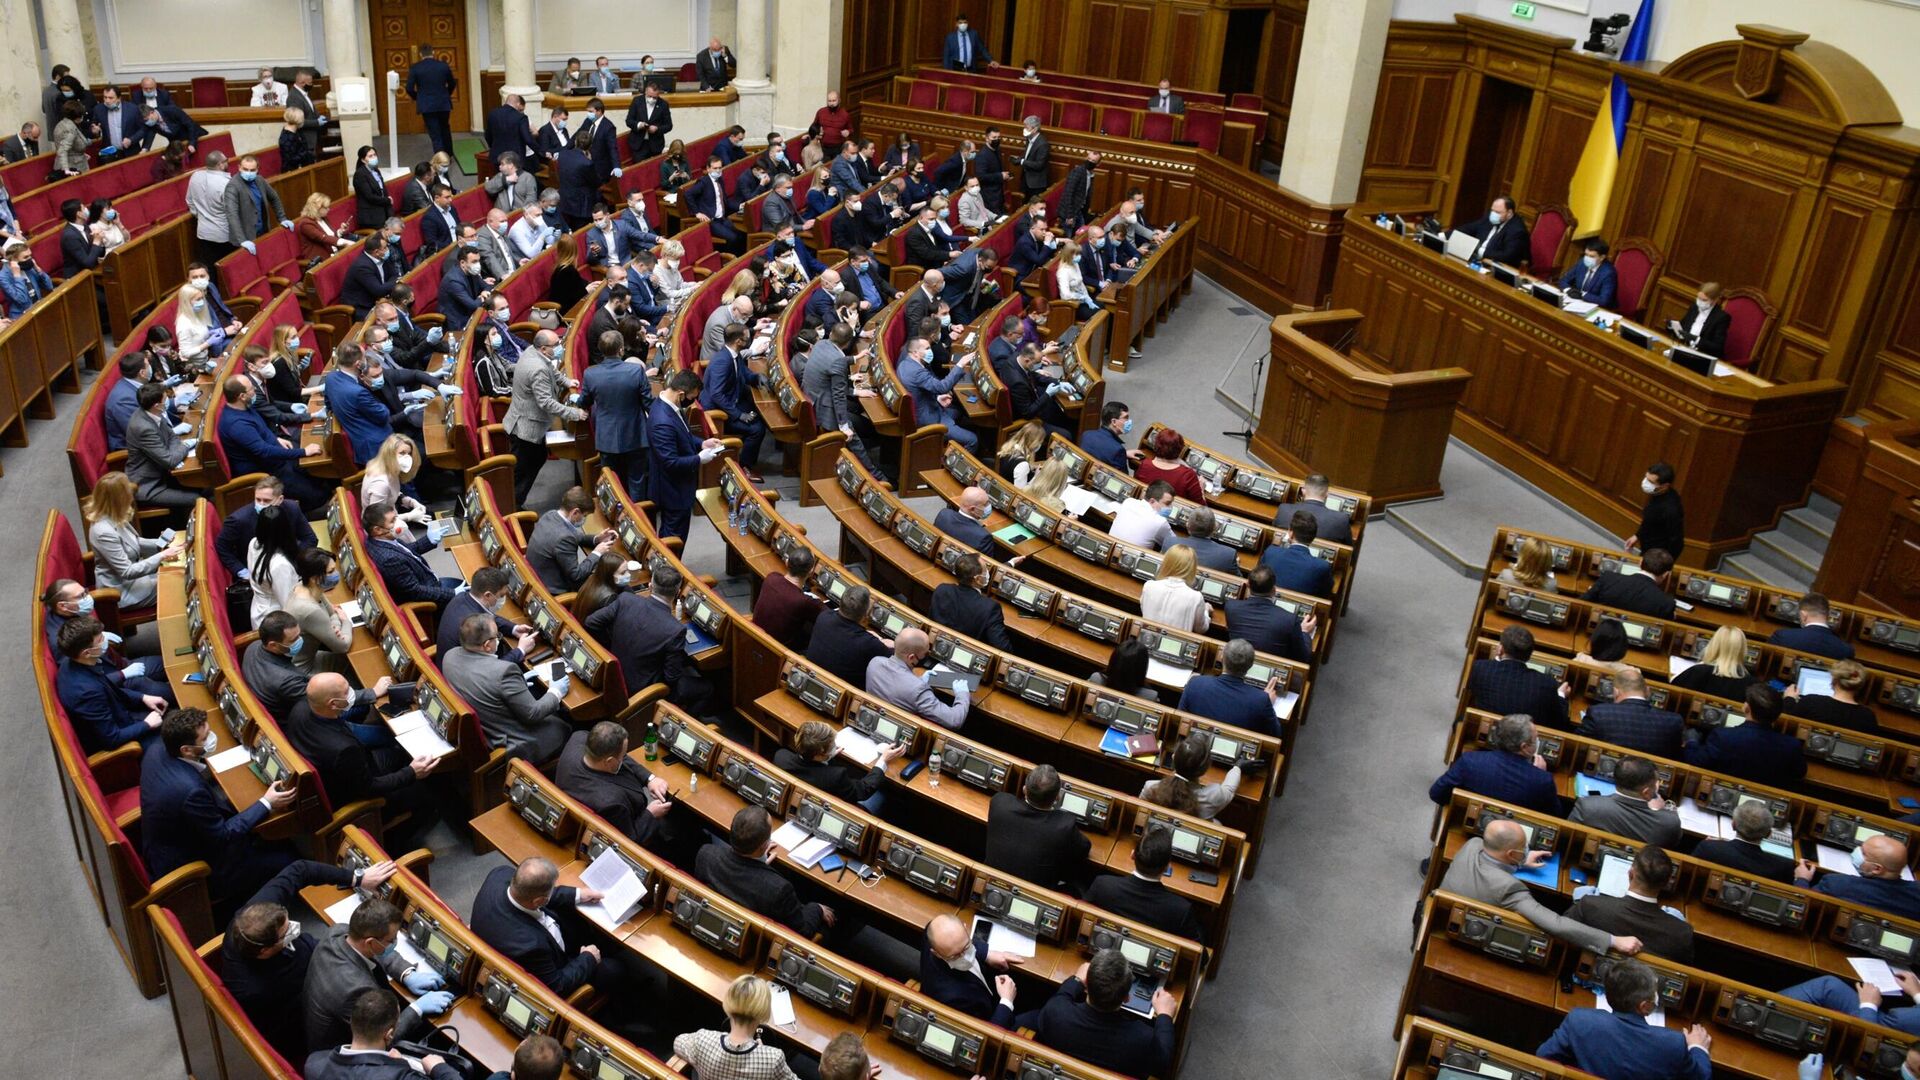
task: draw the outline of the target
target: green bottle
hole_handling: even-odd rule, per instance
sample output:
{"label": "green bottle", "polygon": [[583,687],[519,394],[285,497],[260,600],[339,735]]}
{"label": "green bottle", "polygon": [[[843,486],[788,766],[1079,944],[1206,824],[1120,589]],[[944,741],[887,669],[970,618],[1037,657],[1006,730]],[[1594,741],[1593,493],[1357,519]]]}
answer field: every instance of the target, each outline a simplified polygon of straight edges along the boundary
{"label": "green bottle", "polygon": [[643,741],[645,761],[654,762],[658,760],[659,754],[657,728],[653,723],[649,723],[646,730]]}

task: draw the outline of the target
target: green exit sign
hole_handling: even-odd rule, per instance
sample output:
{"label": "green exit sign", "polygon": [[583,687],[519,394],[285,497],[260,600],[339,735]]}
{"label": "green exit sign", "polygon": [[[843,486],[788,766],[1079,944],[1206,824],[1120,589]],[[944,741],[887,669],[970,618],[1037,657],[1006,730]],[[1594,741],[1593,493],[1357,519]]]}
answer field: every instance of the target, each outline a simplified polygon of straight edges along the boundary
{"label": "green exit sign", "polygon": [[1516,18],[1530,20],[1534,18],[1536,13],[1536,4],[1522,1],[1512,4],[1511,13]]}

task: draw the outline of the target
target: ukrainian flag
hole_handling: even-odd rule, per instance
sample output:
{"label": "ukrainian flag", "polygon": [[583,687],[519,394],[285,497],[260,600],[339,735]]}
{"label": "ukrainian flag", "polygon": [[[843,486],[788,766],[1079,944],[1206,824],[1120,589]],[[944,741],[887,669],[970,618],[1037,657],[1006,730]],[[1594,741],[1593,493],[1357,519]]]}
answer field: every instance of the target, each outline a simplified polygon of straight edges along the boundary
{"label": "ukrainian flag", "polygon": [[[1570,184],[1568,206],[1578,223],[1577,239],[1596,235],[1603,228],[1633,100],[1623,79],[1615,73],[1612,77],[1610,95],[1598,112]],[[1621,62],[1637,62],[1647,58],[1654,4],[1655,0],[1642,0],[1619,57]]]}

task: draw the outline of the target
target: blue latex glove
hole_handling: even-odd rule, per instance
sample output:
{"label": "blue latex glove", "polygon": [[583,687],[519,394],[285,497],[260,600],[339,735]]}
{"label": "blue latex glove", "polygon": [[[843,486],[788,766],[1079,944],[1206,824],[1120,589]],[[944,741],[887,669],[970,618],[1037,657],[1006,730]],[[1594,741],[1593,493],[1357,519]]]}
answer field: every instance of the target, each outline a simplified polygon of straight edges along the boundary
{"label": "blue latex glove", "polygon": [[299,416],[304,416],[308,415],[308,406],[303,403],[292,403],[289,407],[292,412]]}
{"label": "blue latex glove", "polygon": [[432,991],[441,990],[445,985],[444,980],[438,972],[429,967],[422,965],[409,970],[404,976],[402,981],[409,991],[417,995],[425,995]]}
{"label": "blue latex glove", "polygon": [[463,582],[454,589],[454,595],[461,595],[469,591],[470,587],[468,583]]}
{"label": "blue latex glove", "polygon": [[435,395],[433,389],[423,388],[407,391],[406,398],[411,401],[423,403],[432,400]]}
{"label": "blue latex glove", "polygon": [[408,406],[403,410],[403,414],[417,423],[419,416],[424,412],[424,405],[417,404]]}
{"label": "blue latex glove", "polygon": [[552,694],[557,697],[564,698],[568,693],[570,689],[570,676],[563,675],[551,684]]}
{"label": "blue latex glove", "polygon": [[615,178],[620,178],[623,174],[623,170],[617,167],[612,170],[611,176]]}
{"label": "blue latex glove", "polygon": [[1824,1056],[1819,1053],[1813,1053],[1800,1061],[1797,1070],[1798,1080],[1821,1080],[1824,1076]]}
{"label": "blue latex glove", "polygon": [[445,335],[442,327],[436,326],[430,328],[426,336],[428,341],[436,344],[443,340]]}
{"label": "blue latex glove", "polygon": [[280,222],[281,227],[291,231],[294,227],[294,223],[289,219],[282,219]]}
{"label": "blue latex glove", "polygon": [[240,580],[250,580],[250,569],[243,567],[235,572],[235,577]]}
{"label": "blue latex glove", "polygon": [[185,435],[192,430],[192,425],[186,422],[182,422],[174,426],[173,431],[175,435]]}
{"label": "blue latex glove", "polygon": [[431,542],[437,544],[451,532],[443,527],[436,521],[429,523],[426,527],[426,533]]}
{"label": "blue latex glove", "polygon": [[122,670],[123,678],[140,678],[146,674],[146,666],[144,661],[131,661]]}
{"label": "blue latex glove", "polygon": [[110,631],[104,631],[103,636],[108,643],[116,646],[122,644],[125,640],[119,635]]}
{"label": "blue latex glove", "polygon": [[165,386],[170,388],[178,386],[184,381],[185,377],[180,375],[168,376],[164,383]]}
{"label": "blue latex glove", "polygon": [[407,1007],[421,1016],[437,1016],[447,1011],[454,1001],[454,995],[446,990],[435,990],[420,997]]}
{"label": "blue latex glove", "polygon": [[438,392],[441,397],[446,398],[450,398],[458,396],[463,393],[462,389],[456,385],[449,383],[438,386]]}
{"label": "blue latex glove", "polygon": [[189,451],[193,450],[200,441],[196,438],[183,439],[183,446]]}
{"label": "blue latex glove", "polygon": [[257,249],[255,244],[252,240],[242,241],[240,246],[250,254],[257,254]]}

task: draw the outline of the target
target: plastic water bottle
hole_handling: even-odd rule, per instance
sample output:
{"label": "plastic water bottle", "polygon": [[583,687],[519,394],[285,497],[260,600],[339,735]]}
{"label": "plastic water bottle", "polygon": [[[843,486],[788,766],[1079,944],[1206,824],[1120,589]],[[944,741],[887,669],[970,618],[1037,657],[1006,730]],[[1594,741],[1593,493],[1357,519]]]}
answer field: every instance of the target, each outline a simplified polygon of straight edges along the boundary
{"label": "plastic water bottle", "polygon": [[734,529],[739,525],[741,514],[741,500],[735,499],[729,506],[729,513],[727,521],[728,529]]}
{"label": "plastic water bottle", "polygon": [[935,788],[940,786],[941,761],[942,755],[941,748],[936,746],[929,751],[927,770],[929,786]]}
{"label": "plastic water bottle", "polygon": [[738,502],[738,511],[736,517],[737,534],[743,538],[748,534],[748,521],[749,515],[745,505],[747,497],[743,493]]}

